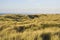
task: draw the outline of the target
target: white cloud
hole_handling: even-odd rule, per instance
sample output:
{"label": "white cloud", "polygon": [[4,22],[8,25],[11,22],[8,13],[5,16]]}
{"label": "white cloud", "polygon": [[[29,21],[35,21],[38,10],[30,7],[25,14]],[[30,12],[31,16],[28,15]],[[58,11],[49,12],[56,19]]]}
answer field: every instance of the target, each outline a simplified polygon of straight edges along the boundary
{"label": "white cloud", "polygon": [[1,9],[0,12],[7,13],[60,13],[60,8],[39,8],[41,9],[37,8],[36,9],[34,8],[32,9]]}

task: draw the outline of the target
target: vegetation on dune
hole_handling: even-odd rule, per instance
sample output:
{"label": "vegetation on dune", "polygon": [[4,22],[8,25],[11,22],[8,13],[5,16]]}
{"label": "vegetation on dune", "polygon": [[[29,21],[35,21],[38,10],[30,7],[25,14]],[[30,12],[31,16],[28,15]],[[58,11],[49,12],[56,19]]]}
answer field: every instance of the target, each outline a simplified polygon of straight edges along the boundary
{"label": "vegetation on dune", "polygon": [[47,14],[33,15],[27,15],[13,14],[2,14],[4,15],[0,15],[0,40],[60,40],[60,14]]}

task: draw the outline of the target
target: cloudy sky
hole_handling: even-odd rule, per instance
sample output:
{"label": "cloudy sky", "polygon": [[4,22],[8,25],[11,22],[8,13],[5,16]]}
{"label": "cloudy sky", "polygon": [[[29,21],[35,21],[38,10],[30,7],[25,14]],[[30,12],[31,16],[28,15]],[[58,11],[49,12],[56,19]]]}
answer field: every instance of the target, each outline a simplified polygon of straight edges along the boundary
{"label": "cloudy sky", "polygon": [[60,13],[60,0],[0,0],[0,13]]}

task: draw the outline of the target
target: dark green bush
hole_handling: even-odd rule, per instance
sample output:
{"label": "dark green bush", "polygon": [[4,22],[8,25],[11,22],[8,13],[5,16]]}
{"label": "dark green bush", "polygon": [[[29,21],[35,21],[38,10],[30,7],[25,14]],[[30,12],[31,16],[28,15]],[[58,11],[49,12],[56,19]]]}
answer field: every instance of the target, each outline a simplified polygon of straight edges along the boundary
{"label": "dark green bush", "polygon": [[38,15],[28,15],[28,17],[32,19],[37,18],[38,18]]}
{"label": "dark green bush", "polygon": [[22,32],[26,29],[25,28],[24,26],[19,26],[21,27],[14,27],[14,30],[16,30],[16,32]]}
{"label": "dark green bush", "polygon": [[42,39],[43,40],[51,40],[51,38],[50,33],[45,33],[47,34],[43,34],[41,35]]}

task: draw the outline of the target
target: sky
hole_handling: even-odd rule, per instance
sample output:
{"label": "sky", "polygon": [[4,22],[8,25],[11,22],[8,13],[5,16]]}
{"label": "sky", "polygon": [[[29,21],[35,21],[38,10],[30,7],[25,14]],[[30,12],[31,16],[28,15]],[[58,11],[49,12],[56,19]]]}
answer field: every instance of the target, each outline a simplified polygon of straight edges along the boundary
{"label": "sky", "polygon": [[0,0],[0,13],[60,13],[60,0]]}

